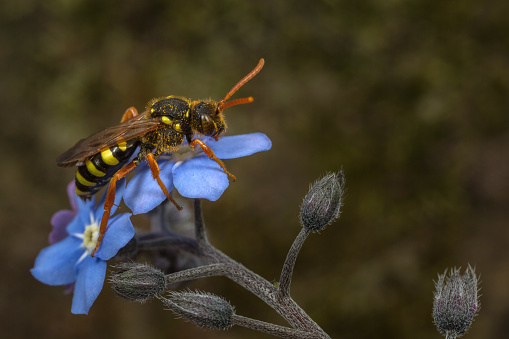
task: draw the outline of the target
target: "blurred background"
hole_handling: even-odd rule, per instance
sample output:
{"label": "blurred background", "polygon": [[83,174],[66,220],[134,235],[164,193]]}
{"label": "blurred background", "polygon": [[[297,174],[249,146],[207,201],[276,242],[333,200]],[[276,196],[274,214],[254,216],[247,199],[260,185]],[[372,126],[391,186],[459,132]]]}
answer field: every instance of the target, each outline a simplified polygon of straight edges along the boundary
{"label": "blurred background", "polygon": [[[482,276],[481,310],[466,338],[506,338],[509,331],[509,156],[509,58],[507,1],[413,1],[391,0],[351,1],[140,1],[106,2],[98,0],[11,0],[0,2],[0,92],[2,163],[0,175],[1,198],[0,337],[5,338],[248,338],[270,338],[263,334],[236,327],[226,332],[203,331],[165,311],[158,300],[138,305],[119,298],[106,286],[86,317],[70,314],[71,296],[63,295],[63,288],[42,285],[28,273],[38,252],[46,246],[52,213],[69,207],[65,188],[75,171],[56,167],[55,158],[85,136],[118,122],[125,109],[133,105],[141,111],[150,98],[173,94],[194,98],[220,98],[263,57],[267,61],[263,71],[237,93],[236,98],[253,95],[255,103],[225,110],[229,135],[261,131],[271,137],[273,150],[225,163],[238,178],[217,202],[203,202],[211,243],[270,281],[277,281],[288,249],[300,229],[298,221],[299,206],[310,184],[328,171],[345,170],[348,188],[341,219],[320,234],[309,237],[298,259],[292,285],[292,296],[332,338],[440,338],[431,320],[434,280],[448,267],[464,267],[470,262]],[[282,324],[286,323],[262,302],[224,278],[211,278],[193,283],[188,288],[216,292],[232,302],[240,314]]]}

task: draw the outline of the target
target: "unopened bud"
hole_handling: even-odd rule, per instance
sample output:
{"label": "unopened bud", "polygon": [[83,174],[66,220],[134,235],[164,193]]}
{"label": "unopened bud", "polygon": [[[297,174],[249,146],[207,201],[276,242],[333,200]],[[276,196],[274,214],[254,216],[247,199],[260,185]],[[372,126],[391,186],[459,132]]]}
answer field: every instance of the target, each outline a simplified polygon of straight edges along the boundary
{"label": "unopened bud", "polygon": [[118,295],[128,300],[138,302],[144,302],[153,297],[163,292],[165,288],[166,282],[164,273],[157,269],[149,265],[136,263],[124,263],[116,266],[114,266],[120,270],[112,272],[110,279],[113,291]]}
{"label": "unopened bud", "polygon": [[178,315],[190,321],[203,328],[216,329],[227,329],[232,326],[232,318],[235,313],[234,307],[228,302],[222,298],[212,294],[200,292],[172,292],[169,297],[171,299],[160,298],[166,306]]}
{"label": "unopened bud", "polygon": [[343,198],[345,179],[343,171],[336,173],[331,173],[314,183],[305,197],[302,204],[300,215],[301,224],[308,230],[312,232],[317,232],[324,229],[328,225],[334,221],[339,216]]}
{"label": "unopened bud", "polygon": [[478,296],[478,279],[473,268],[469,265],[462,277],[458,268],[452,269],[448,277],[446,269],[443,275],[439,275],[438,280],[435,284],[436,289],[434,296],[433,312],[432,314],[434,322],[439,332],[447,338],[453,339],[458,338],[465,334],[470,327],[474,318],[480,307]]}

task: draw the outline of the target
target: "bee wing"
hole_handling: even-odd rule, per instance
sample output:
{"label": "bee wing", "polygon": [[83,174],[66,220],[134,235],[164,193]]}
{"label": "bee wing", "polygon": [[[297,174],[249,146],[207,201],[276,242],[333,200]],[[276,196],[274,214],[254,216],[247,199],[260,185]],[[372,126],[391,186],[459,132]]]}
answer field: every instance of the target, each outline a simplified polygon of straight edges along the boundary
{"label": "bee wing", "polygon": [[121,123],[105,129],[79,141],[71,148],[57,158],[56,161],[58,166],[65,167],[74,165],[79,162],[83,161],[87,158],[107,148],[115,145],[123,141],[127,141],[140,136],[164,126],[159,119],[153,119],[147,111]]}

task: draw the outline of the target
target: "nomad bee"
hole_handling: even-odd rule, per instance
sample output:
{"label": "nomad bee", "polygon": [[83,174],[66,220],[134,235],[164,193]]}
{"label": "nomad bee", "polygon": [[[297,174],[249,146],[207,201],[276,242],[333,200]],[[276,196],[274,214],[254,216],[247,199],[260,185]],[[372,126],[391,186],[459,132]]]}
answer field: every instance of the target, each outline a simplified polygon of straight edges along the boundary
{"label": "nomad bee", "polygon": [[[221,101],[205,100],[192,101],[178,96],[170,96],[151,100],[143,113],[139,114],[134,107],[127,109],[123,116],[120,124],[106,129],[79,141],[70,149],[57,158],[57,166],[77,166],[75,178],[76,194],[84,200],[89,199],[103,186],[109,183],[107,191],[97,244],[91,256],[97,251],[104,235],[115,197],[116,182],[130,173],[143,160],[147,161],[153,176],[166,196],[178,209],[182,209],[171,196],[159,176],[159,170],[156,160],[160,155],[177,150],[185,139],[192,148],[199,146],[207,156],[217,162],[228,176],[235,180],[235,176],[228,172],[224,164],[203,141],[194,136],[203,135],[213,137],[216,141],[226,128],[222,112],[226,107],[253,102],[252,96],[226,102],[235,92],[258,73],[265,63],[262,58],[256,67],[233,87]],[[138,148],[138,154],[129,162]]]}

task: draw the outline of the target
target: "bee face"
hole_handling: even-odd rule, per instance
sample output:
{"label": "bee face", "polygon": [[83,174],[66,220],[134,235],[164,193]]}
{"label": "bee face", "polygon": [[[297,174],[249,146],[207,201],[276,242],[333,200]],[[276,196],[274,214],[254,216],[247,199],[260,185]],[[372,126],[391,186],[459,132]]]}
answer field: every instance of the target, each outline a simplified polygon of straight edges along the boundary
{"label": "bee face", "polygon": [[218,107],[217,103],[213,101],[200,101],[198,102],[193,102],[191,105],[191,110],[193,113],[194,126],[197,132],[204,135],[216,138],[225,130],[226,126],[221,112]]}

